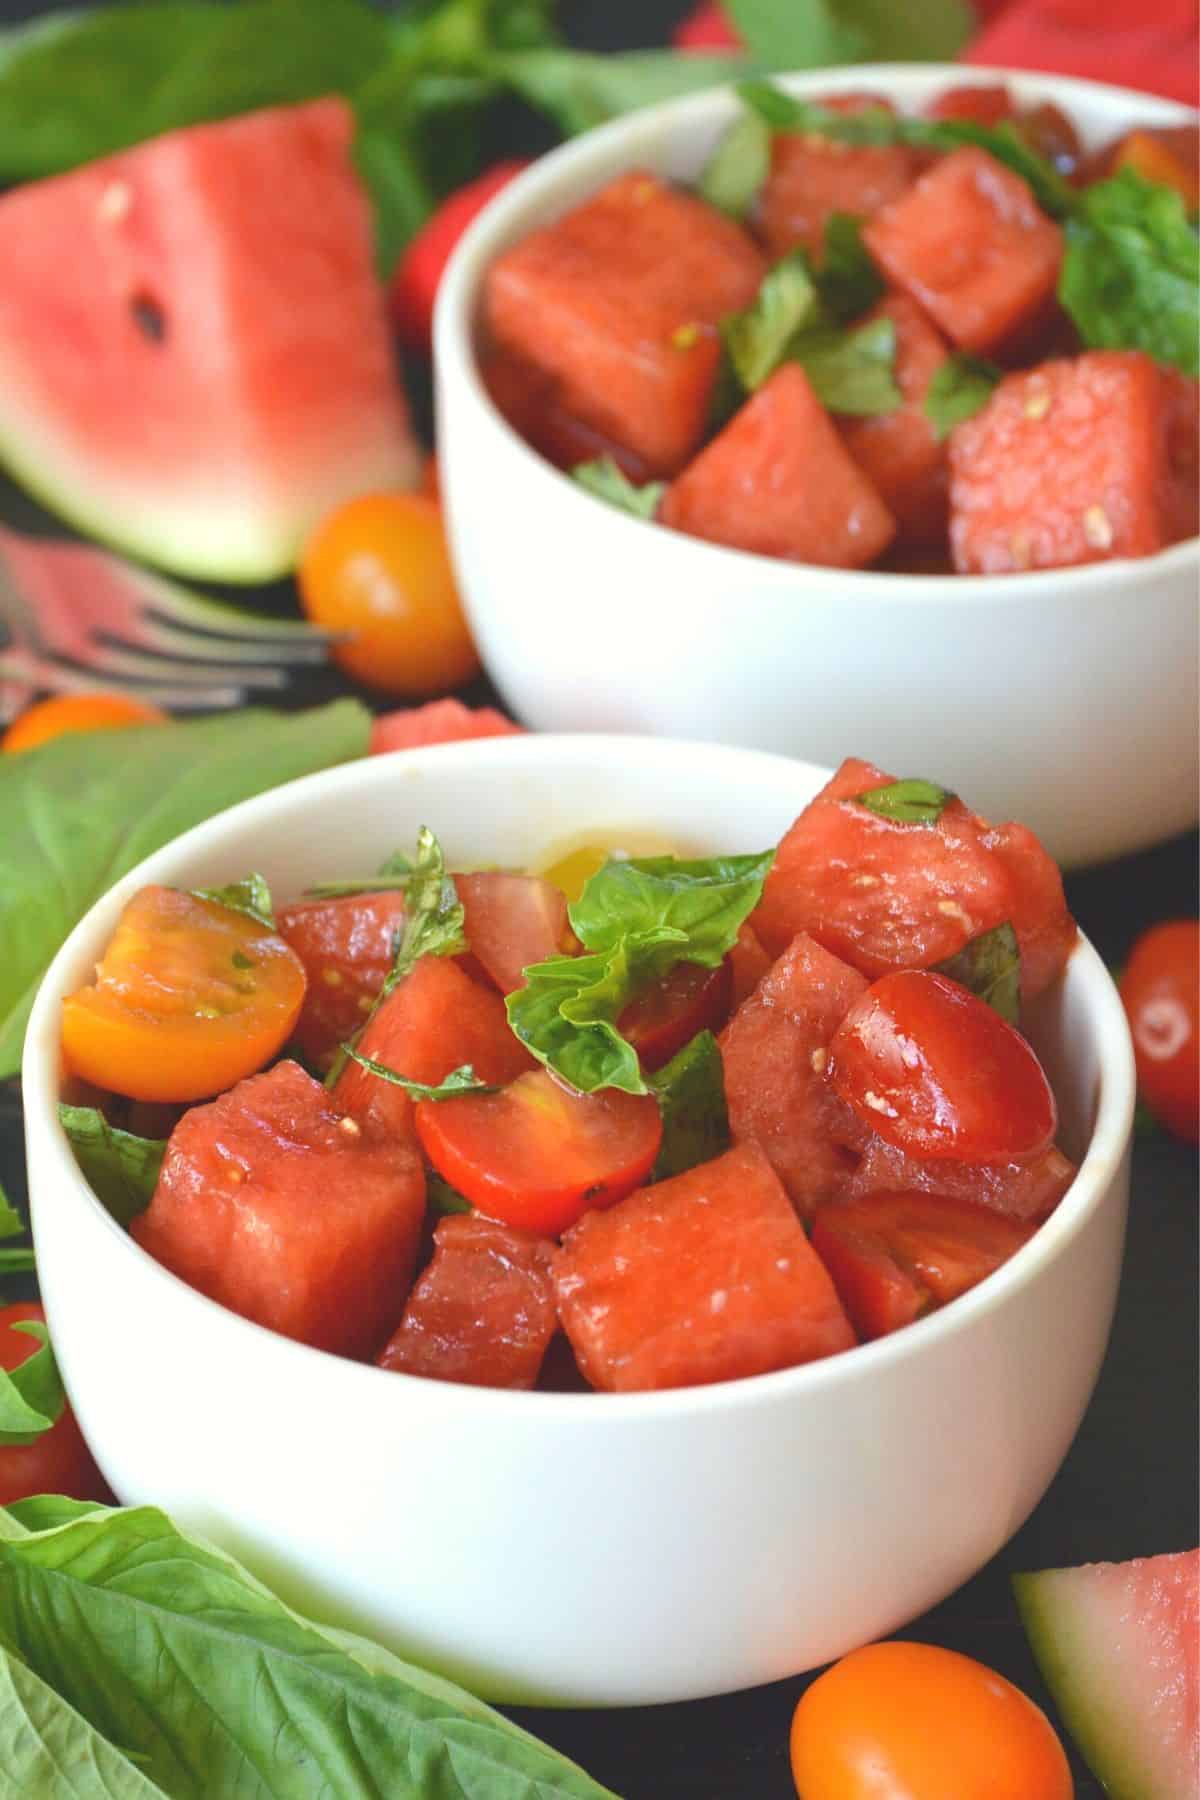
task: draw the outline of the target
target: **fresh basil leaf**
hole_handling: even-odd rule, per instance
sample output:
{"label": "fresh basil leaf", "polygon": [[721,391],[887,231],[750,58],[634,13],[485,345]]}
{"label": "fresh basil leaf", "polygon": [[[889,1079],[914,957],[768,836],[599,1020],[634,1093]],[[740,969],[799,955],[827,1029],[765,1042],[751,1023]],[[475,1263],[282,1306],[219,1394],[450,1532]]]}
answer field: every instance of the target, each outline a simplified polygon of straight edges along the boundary
{"label": "fresh basil leaf", "polygon": [[736,219],[744,219],[767,178],[770,168],[770,134],[765,122],[752,112],[743,111],[722,137],[701,173],[697,186],[702,197],[719,210]]}
{"label": "fresh basil leaf", "polygon": [[763,64],[778,69],[821,67],[848,63],[954,59],[975,29],[973,12],[964,0],[791,0],[784,6],[777,0],[724,0],[725,10],[750,53]]}
{"label": "fresh basil leaf", "polygon": [[573,466],[571,477],[595,496],[646,521],[654,518],[666,487],[664,482],[650,482],[640,485],[631,482],[613,458],[608,455]]}
{"label": "fresh basil leaf", "polygon": [[1015,1025],[1019,1022],[1021,961],[1017,936],[1011,923],[1006,922],[971,939],[955,956],[934,965],[935,971],[955,980],[989,1005],[1011,1024]]}
{"label": "fresh basil leaf", "polygon": [[4,1746],[0,1767],[0,1800],[103,1800],[166,1800],[163,1790],[148,1779],[135,1764],[142,1759],[128,1756],[104,1737],[14,1653],[0,1647],[0,1744]]}
{"label": "fresh basil leaf", "polygon": [[715,968],[734,943],[741,925],[757,903],[775,855],[774,849],[760,853],[688,860],[667,856],[636,859],[610,858],[587,882],[568,910],[572,928],[588,951],[609,951],[639,936],[668,931],[687,947],[672,955],[672,962],[687,961]]}
{"label": "fresh basil leaf", "polygon": [[1067,247],[1059,284],[1059,297],[1087,345],[1100,348],[1139,349],[1193,377],[1200,374],[1200,241],[1187,216],[1182,196],[1168,186],[1147,181],[1132,169],[1124,168],[1116,176],[1085,189],[1079,199],[1079,214],[1067,225]]}
{"label": "fresh basil leaf", "polygon": [[746,73],[747,64],[744,58],[691,54],[684,56],[669,50],[601,54],[551,48],[491,56],[486,66],[532,107],[550,117],[568,137],[631,110],[735,80]]}
{"label": "fresh basil leaf", "polygon": [[[291,779],[366,754],[371,715],[357,700],[342,700],[314,710],[285,715],[252,708],[210,718],[100,734],[64,736],[20,755],[0,758],[0,944],[0,1080],[18,1072],[26,1021],[34,993],[53,954],[93,902],[130,868],[183,831],[235,803]],[[153,732],[152,754],[145,733]]]}
{"label": "fresh basil leaf", "polygon": [[800,334],[789,347],[788,357],[802,365],[821,403],[832,413],[851,416],[873,416],[890,412],[902,405],[903,397],[894,378],[896,332],[893,320],[884,316],[849,332],[830,327]]}
{"label": "fresh basil leaf", "polygon": [[363,1639],[312,1623],[290,1609],[229,1556],[180,1530],[156,1508],[95,1509],[29,1533],[12,1513],[0,1513],[0,1640],[100,1733],[140,1757],[146,1779],[176,1800],[238,1795],[240,1800],[312,1800],[317,1791],[332,1795],[493,1796],[505,1800],[616,1800],[579,1768],[446,1680],[415,1668]]}
{"label": "fresh basil leaf", "polygon": [[898,780],[864,792],[854,797],[856,801],[881,817],[900,823],[934,825],[954,796],[951,792],[928,780],[915,778]]}
{"label": "fresh basil leaf", "polygon": [[156,1186],[167,1145],[166,1141],[145,1139],[111,1125],[98,1109],[60,1103],[58,1111],[60,1124],[70,1143],[80,1170],[102,1203],[117,1222],[126,1225],[149,1204]]}
{"label": "fresh basil leaf", "polygon": [[305,889],[305,897],[332,898],[355,896],[387,891],[406,891],[413,873],[413,863],[403,852],[395,851],[381,865],[375,876],[355,880],[320,883]]}
{"label": "fresh basil leaf", "polygon": [[382,279],[389,277],[405,247],[435,210],[438,198],[406,133],[394,127],[388,131],[360,123],[353,146],[353,160],[373,202],[375,229],[375,266]]}
{"label": "fresh basil leaf", "polygon": [[953,61],[977,29],[976,9],[965,0],[828,0],[842,26],[853,29],[865,47],[860,60],[873,62],[908,61]]}
{"label": "fresh basil leaf", "polygon": [[45,1325],[40,1320],[24,1320],[13,1324],[11,1328],[38,1340],[39,1348],[12,1371],[0,1369],[0,1446],[32,1444],[56,1423],[65,1406],[65,1395]]}
{"label": "fresh basil leaf", "polygon": [[724,347],[743,391],[752,393],[765,382],[785,358],[790,342],[804,329],[821,322],[824,313],[806,252],[797,248],[772,266],[750,306],[723,319],[720,327]]}
{"label": "fresh basil leaf", "polygon": [[954,426],[974,416],[988,403],[1002,372],[996,365],[964,352],[956,352],[947,357],[935,372],[927,388],[923,410],[933,426],[937,440],[942,441]]}
{"label": "fresh basil leaf", "polygon": [[658,1101],[663,1123],[662,1143],[652,1179],[665,1179],[719,1156],[729,1147],[731,1140],[720,1053],[714,1034],[706,1030],[697,1034],[661,1069],[649,1077],[649,1086]]}
{"label": "fresh basil leaf", "polygon": [[815,277],[821,298],[832,319],[840,323],[859,317],[873,306],[885,291],[885,284],[862,239],[863,220],[857,216],[843,213],[832,213],[825,223],[822,260]]}
{"label": "fresh basil leaf", "polygon": [[605,953],[548,959],[527,969],[525,984],[506,997],[506,1012],[510,1027],[536,1058],[583,1093],[610,1086],[636,1095],[648,1092],[635,1049],[620,1034],[615,1023],[637,986],[625,944]]}
{"label": "fresh basil leaf", "polygon": [[274,931],[275,921],[270,890],[265,878],[255,871],[241,880],[219,888],[191,890],[195,896],[241,913]]}
{"label": "fresh basil leaf", "polygon": [[472,1065],[465,1064],[449,1072],[440,1083],[432,1085],[409,1079],[383,1063],[363,1056],[348,1043],[342,1046],[346,1056],[374,1075],[405,1090],[414,1101],[441,1101],[469,1092],[493,1094],[498,1091],[497,1086],[485,1084],[476,1074]]}
{"label": "fresh basil leaf", "polygon": [[10,1202],[2,1184],[0,1184],[0,1240],[22,1235],[26,1228],[20,1215]]}
{"label": "fresh basil leaf", "polygon": [[438,1217],[472,1213],[475,1209],[472,1204],[435,1171],[429,1169],[426,1174],[426,1196],[427,1212]]}
{"label": "fresh basil leaf", "polygon": [[31,1273],[36,1271],[36,1257],[32,1247],[12,1247],[0,1249],[0,1275],[23,1273]]}

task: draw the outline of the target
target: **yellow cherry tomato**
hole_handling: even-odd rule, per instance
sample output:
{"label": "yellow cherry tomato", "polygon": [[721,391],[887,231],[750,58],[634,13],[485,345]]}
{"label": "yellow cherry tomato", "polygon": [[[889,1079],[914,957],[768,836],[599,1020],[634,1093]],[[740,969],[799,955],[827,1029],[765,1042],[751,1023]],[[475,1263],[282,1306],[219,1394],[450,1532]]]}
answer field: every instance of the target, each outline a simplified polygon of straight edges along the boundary
{"label": "yellow cherry tomato", "polygon": [[935,1646],[895,1641],[871,1645],[847,1656],[815,1681],[802,1696],[794,1713],[790,1744],[793,1775],[799,1800],[1073,1800],[1073,1783],[1063,1746],[1042,1711],[1015,1686],[971,1658]]}
{"label": "yellow cherry tomato", "polygon": [[366,495],[339,508],[319,526],[307,544],[297,575],[304,611],[315,624],[347,636],[331,652],[343,669],[366,685],[409,698],[422,698],[460,686],[478,673],[480,665],[457,592],[439,505],[425,494]]}
{"label": "yellow cherry tomato", "polygon": [[59,696],[36,703],[21,714],[8,728],[0,742],[0,749],[6,752],[30,749],[62,735],[119,728],[135,725],[166,722],[168,715],[156,707],[126,695],[97,693]]}

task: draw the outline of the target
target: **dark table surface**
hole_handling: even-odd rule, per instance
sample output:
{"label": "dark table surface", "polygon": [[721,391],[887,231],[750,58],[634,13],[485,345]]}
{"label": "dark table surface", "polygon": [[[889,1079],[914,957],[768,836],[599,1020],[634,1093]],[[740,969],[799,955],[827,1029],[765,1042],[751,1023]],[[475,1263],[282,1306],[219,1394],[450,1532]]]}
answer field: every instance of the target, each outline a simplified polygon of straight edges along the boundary
{"label": "dark table surface", "polygon": [[[1197,1543],[1200,1504],[1198,1357],[1197,1156],[1159,1132],[1136,1141],[1128,1245],[1116,1322],[1096,1393],[1063,1468],[1028,1522],[992,1564],[903,1634],[971,1654],[1001,1671],[1049,1708],[1013,1606],[1008,1580],[1012,1571],[1181,1550]],[[728,1696],[655,1708],[600,1712],[523,1710],[513,1716],[577,1760],[627,1800],[795,1800],[785,1751],[790,1717],[806,1677]],[[1068,897],[1082,927],[1111,965],[1119,964],[1140,930],[1160,919],[1198,913],[1198,840],[1191,834],[1143,854],[1068,878]],[[677,0],[566,0],[562,15],[574,41],[604,49],[662,42],[686,8]],[[25,1199],[19,1091],[12,1083],[0,1087],[0,1181],[19,1206]],[[44,523],[9,491],[0,487],[0,517],[15,523]],[[0,0],[0,22],[52,10],[31,0]],[[1101,1788],[1073,1757],[1080,1800],[1099,1800]],[[1096,719],[1097,757],[1104,757],[1104,720]]]}

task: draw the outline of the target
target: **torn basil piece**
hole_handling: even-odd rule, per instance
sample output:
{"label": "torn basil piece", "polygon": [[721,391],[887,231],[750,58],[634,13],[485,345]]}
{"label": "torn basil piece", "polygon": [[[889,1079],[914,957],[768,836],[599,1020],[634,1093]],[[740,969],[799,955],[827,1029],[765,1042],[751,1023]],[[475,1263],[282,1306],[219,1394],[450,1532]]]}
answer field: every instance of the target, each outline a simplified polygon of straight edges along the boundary
{"label": "torn basil piece", "polygon": [[63,1412],[65,1395],[45,1325],[37,1320],[23,1320],[10,1327],[37,1340],[40,1348],[12,1371],[0,1370],[0,1446],[32,1444],[55,1424]]}
{"label": "torn basil piece", "polygon": [[1019,1021],[1021,960],[1017,936],[1011,922],[1005,922],[969,941],[959,953],[934,966],[934,971],[955,980],[989,1005],[1010,1024],[1015,1026]]}
{"label": "torn basil piece", "polygon": [[763,384],[785,359],[789,345],[799,332],[821,322],[823,314],[820,297],[806,253],[799,249],[788,253],[765,275],[755,300],[746,308],[723,319],[720,327],[723,343],[733,369],[744,391],[750,394]]}
{"label": "torn basil piece", "polygon": [[923,410],[934,428],[936,439],[941,442],[954,426],[974,416],[987,404],[1003,372],[995,364],[960,351],[949,356],[935,372],[926,391]]}
{"label": "torn basil piece", "polygon": [[918,778],[898,780],[854,796],[855,802],[867,808],[881,817],[899,823],[931,826],[937,823],[946,807],[955,796],[948,790],[933,782]]}
{"label": "torn basil piece", "polygon": [[863,220],[856,215],[834,212],[825,223],[822,261],[816,277],[821,296],[828,310],[837,321],[842,322],[862,316],[885,293],[885,284],[862,239]]}
{"label": "torn basil piece", "polygon": [[770,129],[756,113],[746,111],[728,128],[702,171],[697,190],[710,204],[735,219],[743,219],[766,180],[770,169]]}
{"label": "torn basil piece", "polygon": [[653,520],[665,490],[666,483],[656,481],[638,485],[630,480],[611,456],[605,456],[575,466],[571,471],[572,478],[596,497],[643,520]]}
{"label": "torn basil piece", "polygon": [[59,1104],[59,1123],[69,1141],[82,1174],[116,1222],[126,1225],[151,1202],[167,1146],[166,1140],[145,1139],[114,1126],[95,1108]]}
{"label": "torn basil piece", "polygon": [[315,884],[305,890],[305,896],[313,898],[333,898],[352,897],[387,891],[406,891],[413,873],[413,863],[403,852],[395,851],[387,858],[373,877]]}
{"label": "torn basil piece", "polygon": [[661,1069],[649,1077],[648,1085],[658,1102],[663,1124],[662,1144],[653,1172],[653,1180],[667,1179],[723,1154],[731,1142],[720,1051],[711,1030],[698,1033]]}
{"label": "torn basil piece", "polygon": [[387,1065],[362,1055],[347,1043],[341,1047],[345,1055],[373,1075],[405,1090],[414,1101],[442,1101],[468,1092],[495,1093],[498,1089],[483,1082],[476,1074],[472,1065],[464,1064],[448,1073],[441,1082],[431,1085],[407,1078]]}
{"label": "torn basil piece", "polygon": [[790,347],[789,358],[801,363],[821,403],[832,413],[845,416],[870,417],[894,411],[903,404],[903,397],[894,377],[896,330],[892,319],[884,317],[848,332],[835,328],[801,334]]}
{"label": "torn basil piece", "polygon": [[262,875],[255,871],[238,881],[218,888],[190,890],[195,897],[221,905],[246,915],[271,930],[276,930],[272,900],[268,884]]}

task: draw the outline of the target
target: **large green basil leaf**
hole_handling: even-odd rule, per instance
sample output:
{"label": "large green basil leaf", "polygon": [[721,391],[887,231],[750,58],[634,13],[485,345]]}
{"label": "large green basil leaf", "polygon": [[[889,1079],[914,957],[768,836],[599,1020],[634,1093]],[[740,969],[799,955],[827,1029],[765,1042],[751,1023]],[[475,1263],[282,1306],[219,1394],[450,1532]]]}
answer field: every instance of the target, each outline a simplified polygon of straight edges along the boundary
{"label": "large green basil leaf", "polygon": [[744,919],[757,903],[775,855],[774,849],[761,853],[685,861],[669,856],[639,859],[610,859],[591,877],[568,911],[574,932],[589,950],[604,951],[635,935],[669,929],[686,939],[686,950],[674,958],[715,968],[730,948]]}
{"label": "large green basil leaf", "polygon": [[488,68],[532,107],[550,117],[567,136],[582,132],[625,112],[741,78],[749,69],[745,58],[691,54],[684,56],[668,50],[604,54],[552,48],[500,54],[489,59]]}
{"label": "large green basil leaf", "polygon": [[94,901],[135,864],[185,830],[229,806],[289,780],[362,755],[367,749],[370,715],[358,701],[342,700],[314,710],[288,715],[252,709],[206,719],[85,736],[65,736],[17,756],[0,758],[0,976],[0,1080],[18,1071],[25,1026],[35,990],[57,948]]}
{"label": "large green basil leaf", "polygon": [[313,1624],[293,1612],[230,1557],[181,1531],[157,1508],[82,1510],[52,1507],[46,1527],[28,1531],[14,1514],[0,1512],[0,1638],[98,1732],[139,1759],[139,1768],[172,1799],[313,1800],[315,1796],[411,1795],[413,1800],[614,1800],[581,1770],[451,1683],[413,1667],[365,1640]]}
{"label": "large green basil leaf", "polygon": [[786,0],[724,0],[724,9],[750,53],[764,65],[781,69],[818,67],[861,61],[952,60],[975,29],[974,11],[962,0]]}
{"label": "large green basil leaf", "polygon": [[12,1652],[0,1648],[0,1800],[164,1800],[164,1792]]}
{"label": "large green basil leaf", "polygon": [[125,1226],[150,1204],[167,1146],[166,1140],[146,1139],[113,1126],[96,1108],[59,1104],[59,1119],[83,1176],[114,1219]]}
{"label": "large green basil leaf", "polygon": [[1186,214],[1182,197],[1170,187],[1148,181],[1127,167],[1112,178],[1085,189],[1079,201],[1079,215],[1068,223],[1066,253],[1059,283],[1059,297],[1089,347],[1140,349],[1194,377],[1200,373],[1200,241]]}
{"label": "large green basil leaf", "polygon": [[38,1348],[12,1371],[0,1368],[0,1446],[32,1444],[58,1421],[65,1404],[65,1395],[45,1325],[36,1319],[17,1321],[10,1328],[38,1340]]}

